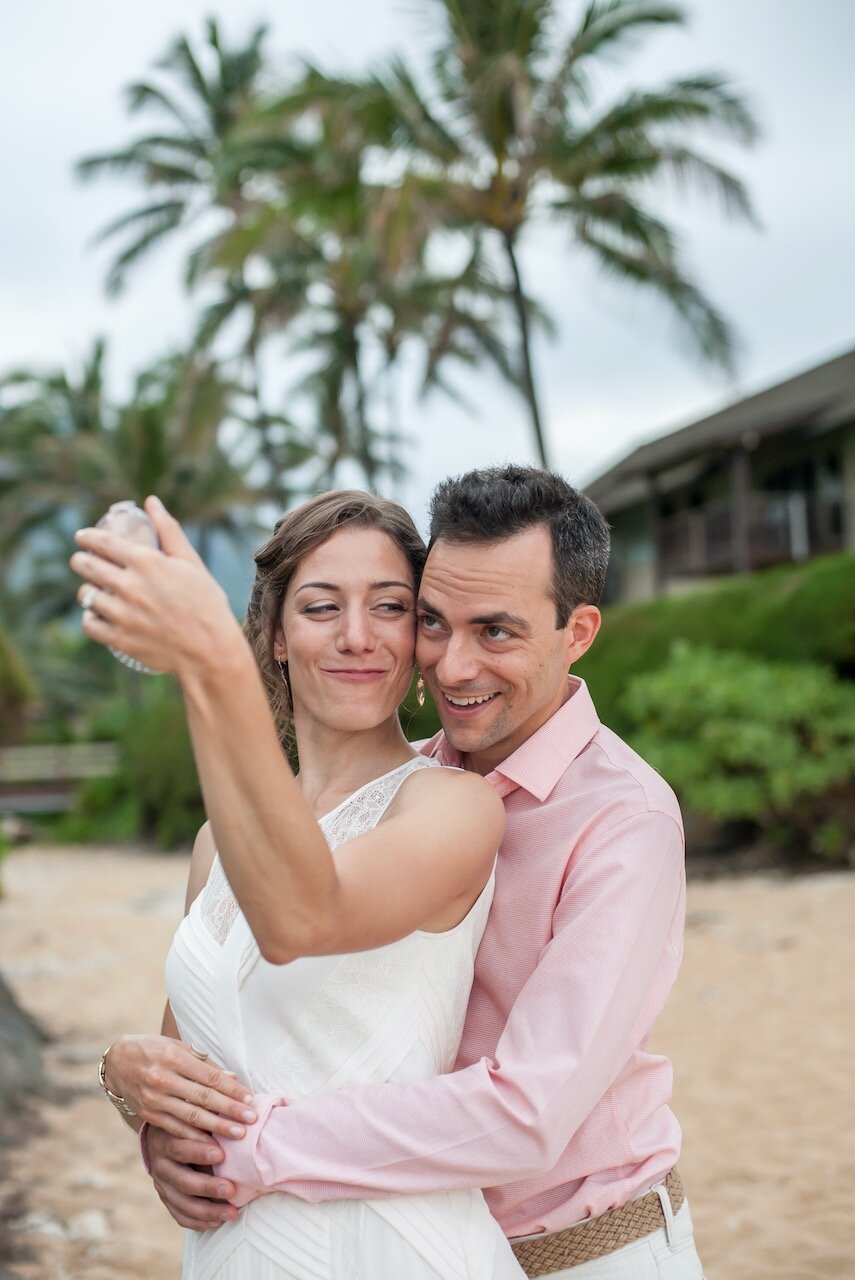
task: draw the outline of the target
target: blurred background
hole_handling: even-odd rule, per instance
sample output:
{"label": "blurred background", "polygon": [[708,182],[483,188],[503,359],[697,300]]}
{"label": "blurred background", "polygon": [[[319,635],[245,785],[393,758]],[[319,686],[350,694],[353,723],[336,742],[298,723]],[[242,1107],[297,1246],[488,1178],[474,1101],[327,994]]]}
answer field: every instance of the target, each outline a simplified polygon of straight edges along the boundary
{"label": "blurred background", "polygon": [[[855,12],[848,0],[691,0],[675,5],[626,0],[369,0],[275,7],[152,0],[142,7],[44,0],[0,19],[6,62],[0,93],[8,177],[0,213],[0,884],[0,1115],[12,1170],[0,1191],[0,1276],[121,1276],[174,1272],[179,1242],[90,1081],[104,1040],[159,1023],[162,957],[181,907],[186,856],[202,814],[180,699],[170,680],[134,676],[81,636],[68,560],[75,528],[95,521],[112,502],[156,492],[184,525],[241,616],[250,590],[253,551],[281,511],[323,488],[361,486],[405,502],[424,531],[431,488],[446,474],[509,461],[548,464],[590,494],[612,523],[614,545],[602,636],[577,671],[588,680],[602,719],[628,739],[675,786],[687,817],[690,893],[686,969],[656,1035],[673,1058],[698,1234],[710,1280],[853,1275],[851,1102],[843,1087],[854,1044],[845,1012],[855,857],[855,184],[851,138]],[[435,712],[409,701],[402,714],[413,739],[434,731]]]}

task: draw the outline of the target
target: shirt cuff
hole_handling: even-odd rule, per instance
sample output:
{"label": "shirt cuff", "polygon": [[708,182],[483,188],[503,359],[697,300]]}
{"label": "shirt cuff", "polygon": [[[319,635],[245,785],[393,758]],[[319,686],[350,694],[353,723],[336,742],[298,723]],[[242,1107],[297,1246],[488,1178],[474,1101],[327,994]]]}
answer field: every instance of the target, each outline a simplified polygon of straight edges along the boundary
{"label": "shirt cuff", "polygon": [[142,1162],[148,1175],[152,1176],[152,1171],[150,1157],[148,1149],[148,1139],[149,1123],[144,1121],[138,1133],[139,1146]]}
{"label": "shirt cuff", "polygon": [[276,1107],[288,1106],[288,1100],[280,1095],[266,1094],[254,1094],[251,1104],[257,1114],[257,1120],[251,1125],[247,1125],[245,1136],[239,1139],[232,1139],[217,1135],[216,1140],[225,1154],[225,1159],[216,1168],[216,1174],[241,1186],[262,1189],[265,1185],[257,1161],[257,1150],[262,1130],[272,1110]]}

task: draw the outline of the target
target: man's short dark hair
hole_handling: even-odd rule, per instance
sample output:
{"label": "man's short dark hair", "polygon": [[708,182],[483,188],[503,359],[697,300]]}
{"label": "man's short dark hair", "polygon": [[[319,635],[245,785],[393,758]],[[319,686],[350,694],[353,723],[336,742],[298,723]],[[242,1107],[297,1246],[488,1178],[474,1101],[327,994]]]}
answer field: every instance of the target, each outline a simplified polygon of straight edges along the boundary
{"label": "man's short dark hair", "polygon": [[580,604],[599,604],[604,587],[610,544],[608,525],[596,505],[557,474],[534,467],[513,465],[475,470],[440,482],[431,499],[430,546],[440,540],[465,544],[488,543],[504,539],[542,524],[549,529],[553,550],[552,596],[556,605],[557,628],[565,626],[573,610]]}

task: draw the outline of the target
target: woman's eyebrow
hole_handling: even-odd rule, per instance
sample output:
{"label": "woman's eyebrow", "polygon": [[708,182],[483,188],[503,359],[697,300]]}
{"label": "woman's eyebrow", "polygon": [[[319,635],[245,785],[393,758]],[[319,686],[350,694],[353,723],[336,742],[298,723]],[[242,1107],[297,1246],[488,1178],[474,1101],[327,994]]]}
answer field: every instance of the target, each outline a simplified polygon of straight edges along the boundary
{"label": "woman's eyebrow", "polygon": [[[400,587],[412,593],[413,589],[412,584],[396,580],[386,580],[369,583],[369,590],[379,590]],[[314,581],[303,584],[295,590],[295,595],[304,590],[311,588],[339,592],[343,589],[339,585],[327,582]]]}

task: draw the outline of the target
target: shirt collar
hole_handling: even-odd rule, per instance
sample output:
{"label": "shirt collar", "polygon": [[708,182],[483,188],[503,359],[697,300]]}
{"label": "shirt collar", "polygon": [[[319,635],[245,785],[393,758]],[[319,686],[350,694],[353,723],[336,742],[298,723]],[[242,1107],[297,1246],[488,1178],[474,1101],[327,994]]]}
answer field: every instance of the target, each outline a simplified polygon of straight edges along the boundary
{"label": "shirt collar", "polygon": [[[569,697],[549,720],[486,777],[503,796],[518,788],[524,789],[541,802],[545,801],[569,765],[591,741],[600,727],[600,722],[586,684],[582,679],[568,674]],[[446,740],[444,732],[440,732],[421,749],[426,754],[436,756],[444,765],[463,767],[463,757]]]}

